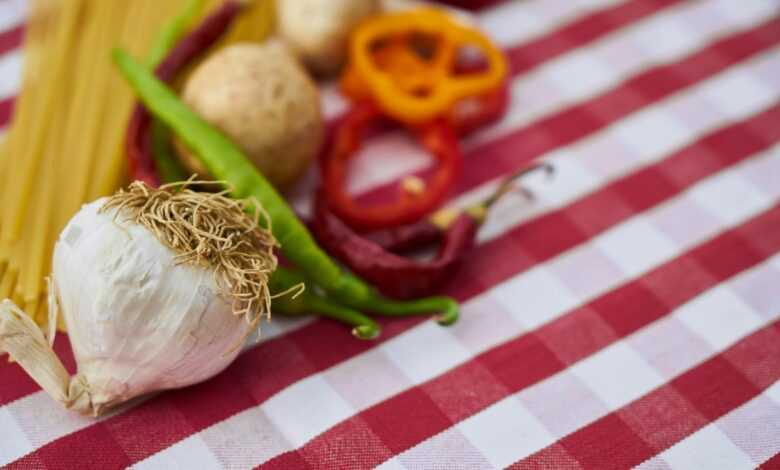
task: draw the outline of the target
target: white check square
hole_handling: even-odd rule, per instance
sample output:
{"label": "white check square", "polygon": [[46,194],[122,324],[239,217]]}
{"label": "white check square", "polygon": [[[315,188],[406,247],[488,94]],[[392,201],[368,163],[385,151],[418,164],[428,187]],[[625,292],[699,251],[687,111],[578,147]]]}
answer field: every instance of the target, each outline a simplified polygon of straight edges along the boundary
{"label": "white check square", "polygon": [[544,31],[545,22],[541,19],[531,10],[515,2],[504,2],[493,8],[489,9],[478,17],[479,25],[484,31],[488,32],[493,40],[502,45],[512,45],[528,39]]}
{"label": "white check square", "polygon": [[567,287],[552,274],[549,270],[542,266],[537,266],[514,278],[501,284],[490,291],[490,295],[510,314],[521,324],[528,329],[533,329],[558,317],[562,314],[578,305],[578,301]]}
{"label": "white check square", "polygon": [[567,369],[521,391],[517,396],[530,412],[535,415],[558,440],[582,427],[583,423],[589,423],[608,413],[606,405],[594,394],[592,390],[577,377]]}
{"label": "white check square", "polygon": [[313,375],[290,386],[265,402],[261,407],[268,417],[290,443],[296,447],[301,446],[313,438],[352,415],[355,411],[330,385],[321,375]]}
{"label": "white check square", "polygon": [[715,350],[722,350],[762,325],[762,319],[724,283],[682,305],[674,315],[693,332],[704,340]]}
{"label": "white check square", "polygon": [[549,155],[547,161],[554,160],[555,174],[553,180],[538,192],[538,204],[545,204],[557,206],[565,204],[598,187],[602,182],[598,176],[593,174],[580,160],[575,147],[574,156],[568,148]]}
{"label": "white check square", "polygon": [[654,62],[663,63],[671,61],[688,54],[699,47],[704,36],[700,31],[691,29],[687,24],[683,24],[675,15],[658,16],[655,21],[649,21],[640,28],[637,28],[636,33],[632,39],[646,51],[644,55],[651,56]]}
{"label": "white check square", "polygon": [[94,424],[95,418],[82,416],[65,409],[58,403],[52,400],[48,394],[42,391],[37,391],[6,405],[20,427],[25,430],[26,438],[37,448],[61,436],[67,435]]}
{"label": "white check square", "polygon": [[[216,457],[223,468],[252,468],[260,462],[266,461],[288,450],[291,446],[280,433],[260,407],[254,407],[235,415],[216,425],[204,429],[199,435]],[[240,448],[242,452],[235,451]]]}
{"label": "white check square", "polygon": [[456,427],[452,427],[420,443],[396,457],[404,464],[406,469],[411,470],[431,467],[433,460],[437,468],[451,470],[467,470],[491,468],[492,466],[481,452]]}
{"label": "white check square", "polygon": [[195,434],[184,440],[177,443],[161,452],[159,452],[133,466],[134,470],[153,470],[163,468],[175,468],[201,470],[221,468],[222,466],[205,442],[201,439],[199,435]]}
{"label": "white check square", "polygon": [[714,425],[709,425],[673,446],[661,454],[664,460],[675,470],[703,469],[752,469],[755,465],[748,456],[732,443],[730,439]]}
{"label": "white check square", "polygon": [[638,215],[604,233],[595,239],[594,243],[600,248],[601,252],[607,256],[626,273],[631,277],[644,273],[670,259],[676,255],[678,250],[672,241],[652,224],[646,216]]}
{"label": "white check square", "polygon": [[652,107],[643,110],[617,123],[612,127],[612,131],[625,145],[629,147],[639,156],[648,161],[655,159],[660,155],[666,155],[682,147],[689,142],[691,136],[688,127],[677,119],[675,115],[660,108]]}
{"label": "white check square", "polygon": [[732,68],[717,80],[712,80],[704,84],[702,91],[713,104],[720,110],[723,115],[735,120],[743,118],[752,113],[764,108],[766,104],[773,102],[776,98],[777,92],[762,80],[739,68]]}
{"label": "white check square", "polygon": [[777,255],[770,260],[744,273],[733,279],[729,283],[736,294],[760,316],[766,321],[772,321],[780,315],[778,304],[780,300],[780,291],[778,287],[780,283],[780,269],[773,265],[772,260],[780,264],[780,255]]}
{"label": "white check square", "polygon": [[606,88],[614,79],[614,74],[609,65],[598,60],[586,52],[576,51],[568,55],[565,60],[550,63],[544,70],[544,75],[554,82],[566,95],[571,100],[579,100],[590,96],[594,91]]}
{"label": "white check square", "polygon": [[747,214],[753,214],[768,208],[772,201],[763,193],[736,172],[730,172],[722,172],[698,184],[690,190],[686,196],[690,198],[713,215],[726,222],[733,224],[742,221]]}
{"label": "white check square", "polygon": [[424,382],[468,360],[472,356],[469,352],[451,332],[431,320],[381,345],[380,349],[393,364],[415,384]]}
{"label": "white check square", "polygon": [[2,434],[0,448],[0,466],[10,463],[32,451],[33,447],[27,438],[25,432],[19,425],[9,410],[8,406],[0,407],[0,427]]}
{"label": "white check square", "polygon": [[775,383],[765,390],[763,394],[773,400],[776,404],[780,405],[780,381],[775,382]]}
{"label": "white check square", "polygon": [[495,468],[502,468],[547,446],[555,441],[554,437],[548,432],[544,425],[533,416],[516,397],[510,396],[458,424],[457,428],[468,438],[470,442],[486,456]]}
{"label": "white check square", "polygon": [[663,383],[664,379],[639,355],[623,341],[619,341],[578,363],[573,366],[571,370],[577,376],[600,398],[612,409],[617,409],[644,395]]}
{"label": "white check square", "polygon": [[394,457],[382,463],[381,465],[377,466],[375,470],[409,470],[401,461],[399,457]]}

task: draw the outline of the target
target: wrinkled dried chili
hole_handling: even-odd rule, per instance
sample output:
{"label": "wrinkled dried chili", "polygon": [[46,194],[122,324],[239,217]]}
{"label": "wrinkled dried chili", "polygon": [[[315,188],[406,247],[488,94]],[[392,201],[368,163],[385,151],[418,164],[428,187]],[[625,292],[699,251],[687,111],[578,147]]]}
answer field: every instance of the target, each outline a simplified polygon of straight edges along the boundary
{"label": "wrinkled dried chili", "polygon": [[[383,232],[378,242],[354,232],[331,211],[324,197],[316,198],[314,216],[310,227],[321,245],[355,273],[375,285],[383,294],[400,299],[409,299],[433,293],[454,275],[463,256],[474,244],[478,229],[484,221],[489,208],[509,190],[517,178],[542,168],[549,173],[553,170],[549,164],[542,163],[524,169],[507,178],[488,199],[463,211],[440,212],[441,217],[422,221],[410,226],[401,227]],[[434,259],[426,262],[400,256],[397,252],[424,247],[434,241],[440,241],[441,245]],[[382,237],[387,246],[381,244]]]}

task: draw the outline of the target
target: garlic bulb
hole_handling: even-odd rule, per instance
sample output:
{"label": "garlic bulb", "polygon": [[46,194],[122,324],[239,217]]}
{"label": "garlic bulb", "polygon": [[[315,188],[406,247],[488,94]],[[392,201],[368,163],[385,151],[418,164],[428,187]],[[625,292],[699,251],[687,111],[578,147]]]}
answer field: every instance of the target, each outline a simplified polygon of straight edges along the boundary
{"label": "garlic bulb", "polygon": [[[186,386],[208,379],[226,368],[237,356],[240,344],[267,306],[264,297],[237,302],[240,297],[226,295],[226,288],[236,288],[235,274],[246,275],[245,271],[218,268],[224,257],[240,238],[231,239],[213,212],[206,227],[208,204],[223,198],[218,209],[232,207],[237,210],[231,216],[244,218],[239,226],[254,226],[260,238],[244,242],[259,249],[267,265],[256,273],[269,275],[277,263],[272,253],[273,239],[242,211],[236,202],[214,194],[206,195],[156,192],[135,182],[136,193],[121,193],[125,198],[113,201],[104,198],[86,205],[70,220],[54,247],[52,286],[57,302],[49,309],[59,308],[64,318],[78,367],[78,375],[72,380],[51,361],[59,362],[50,350],[40,352],[42,334],[28,331],[29,346],[9,345],[10,330],[35,327],[17,322],[18,313],[9,301],[0,308],[0,347],[5,349],[46,389],[66,406],[86,414],[97,415],[112,406],[153,391]],[[148,206],[157,206],[182,195],[191,198],[190,204],[169,204],[167,208],[150,214]],[[173,208],[179,212],[174,215],[189,222],[179,223],[172,219],[160,227],[152,225]],[[191,235],[193,221],[209,230],[211,239]],[[162,195],[163,203],[147,204],[144,193]],[[195,240],[189,247],[169,247],[175,244]],[[209,249],[229,246],[227,250],[209,253]],[[254,291],[262,296],[267,297],[267,290]],[[253,311],[255,315],[248,325],[247,318]],[[144,224],[146,214],[153,221]]]}

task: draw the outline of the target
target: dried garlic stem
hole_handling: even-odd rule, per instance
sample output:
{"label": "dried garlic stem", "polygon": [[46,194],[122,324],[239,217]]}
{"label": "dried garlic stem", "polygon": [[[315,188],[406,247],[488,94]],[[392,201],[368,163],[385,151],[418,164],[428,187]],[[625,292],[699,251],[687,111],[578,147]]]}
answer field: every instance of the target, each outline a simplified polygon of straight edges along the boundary
{"label": "dried garlic stem", "polygon": [[42,389],[67,408],[85,414],[92,414],[96,416],[102,412],[103,407],[93,407],[89,388],[84,379],[79,374],[72,378],[56,355],[43,333],[30,317],[9,300],[2,300],[0,304],[0,353],[6,352],[40,385]]}

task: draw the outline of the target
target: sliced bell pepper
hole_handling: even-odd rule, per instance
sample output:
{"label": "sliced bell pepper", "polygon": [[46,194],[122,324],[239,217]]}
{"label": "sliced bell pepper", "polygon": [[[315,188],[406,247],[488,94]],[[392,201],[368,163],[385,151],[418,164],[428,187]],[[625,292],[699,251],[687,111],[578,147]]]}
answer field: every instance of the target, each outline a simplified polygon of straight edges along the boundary
{"label": "sliced bell pepper", "polygon": [[[351,36],[349,64],[341,83],[342,91],[353,100],[372,99],[384,114],[408,125],[417,125],[449,115],[455,111],[457,102],[490,95],[499,91],[507,75],[508,67],[503,54],[488,38],[477,29],[463,24],[442,10],[431,8],[419,8],[407,12],[379,15],[363,22]],[[485,68],[466,73],[457,68],[460,54],[469,48],[476,49],[484,56]]]}
{"label": "sliced bell pepper", "polygon": [[343,118],[342,122],[335,129],[331,144],[324,156],[321,168],[325,196],[331,209],[350,226],[361,231],[382,229],[410,223],[418,220],[437,208],[442,204],[460,173],[462,164],[462,157],[455,133],[449,125],[442,121],[434,121],[411,129],[418,137],[421,143],[439,163],[429,183],[420,194],[403,193],[396,202],[366,206],[357,202],[347,191],[348,164],[361,146],[363,137],[368,127],[384,118],[381,112],[373,103],[364,102],[355,105]]}

